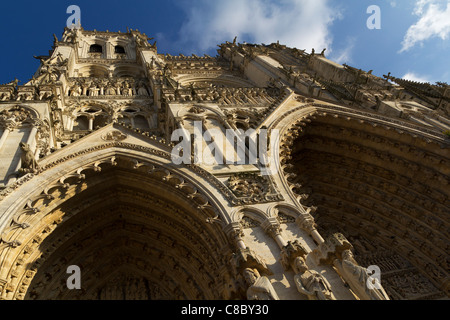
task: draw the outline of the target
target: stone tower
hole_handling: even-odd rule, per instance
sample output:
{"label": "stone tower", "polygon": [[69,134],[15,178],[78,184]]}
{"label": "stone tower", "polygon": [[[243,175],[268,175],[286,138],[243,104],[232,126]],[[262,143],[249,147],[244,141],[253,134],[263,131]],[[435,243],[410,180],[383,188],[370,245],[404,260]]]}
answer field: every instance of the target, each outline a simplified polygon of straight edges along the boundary
{"label": "stone tower", "polygon": [[[32,79],[20,87],[16,81],[0,86],[0,299],[305,299],[441,299],[449,297],[450,91],[448,85],[410,82],[387,75],[381,78],[363,70],[329,61],[323,53],[308,52],[276,43],[268,45],[240,44],[236,40],[219,45],[217,57],[160,54],[151,39],[139,31],[105,32],[66,28],[60,40],[56,36],[50,55],[37,57],[42,62]],[[68,288],[69,266],[78,266],[80,289]],[[205,153],[220,161],[208,162]]]}

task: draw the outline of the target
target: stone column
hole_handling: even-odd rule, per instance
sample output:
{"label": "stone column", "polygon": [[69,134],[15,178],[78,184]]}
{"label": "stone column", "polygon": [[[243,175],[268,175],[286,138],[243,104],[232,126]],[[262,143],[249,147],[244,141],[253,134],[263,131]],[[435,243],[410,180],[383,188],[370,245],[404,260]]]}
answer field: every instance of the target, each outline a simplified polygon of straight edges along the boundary
{"label": "stone column", "polygon": [[73,129],[74,123],[77,117],[75,116],[77,115],[69,114],[64,114],[63,112],[62,117],[61,124],[64,129],[65,130],[69,131],[73,131]]}
{"label": "stone column", "polygon": [[37,119],[33,121],[31,131],[27,140],[27,144],[29,145],[31,150],[34,152],[36,147],[36,136],[39,126],[43,123],[39,120]]}
{"label": "stone column", "polygon": [[7,138],[9,134],[14,128],[13,124],[9,123],[8,123],[4,126],[4,130],[0,139],[0,149],[1,149]]}
{"label": "stone column", "polygon": [[280,248],[281,249],[287,245],[288,244],[281,234],[281,229],[279,223],[277,219],[273,217],[266,219],[261,225],[261,226],[267,233],[273,237]]}
{"label": "stone column", "polygon": [[146,119],[148,123],[150,129],[152,129],[158,126],[155,124],[157,123],[153,124],[154,121],[153,120],[153,114],[151,115],[146,117]]}
{"label": "stone column", "polygon": [[239,249],[246,249],[247,247],[243,239],[244,234],[241,225],[237,222],[233,222],[231,223],[225,227],[225,232],[228,236],[235,244]]}
{"label": "stone column", "polygon": [[67,130],[72,131],[73,131],[74,121],[76,120],[76,116],[68,116],[67,119],[68,119],[67,124]]}
{"label": "stone column", "polygon": [[94,116],[90,116],[88,117],[89,125],[88,130],[92,131],[93,129],[94,118],[95,118]]}
{"label": "stone column", "polygon": [[324,240],[318,231],[317,232],[315,221],[313,217],[308,213],[310,212],[306,212],[306,213],[299,215],[296,220],[297,225],[303,230],[307,232],[315,241],[315,242],[319,245],[325,242]]}

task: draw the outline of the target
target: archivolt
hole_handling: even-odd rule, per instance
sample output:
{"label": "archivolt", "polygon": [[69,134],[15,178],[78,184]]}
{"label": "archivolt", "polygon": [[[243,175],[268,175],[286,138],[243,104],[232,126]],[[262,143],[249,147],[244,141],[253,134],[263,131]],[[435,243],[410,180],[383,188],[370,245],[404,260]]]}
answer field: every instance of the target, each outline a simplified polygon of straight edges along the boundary
{"label": "archivolt", "polygon": [[[25,195],[27,200],[16,199],[16,203],[10,206],[2,218],[2,241],[0,245],[0,297],[7,299],[40,298],[75,298],[69,292],[52,292],[61,286],[62,266],[73,261],[81,263],[88,275],[85,279],[87,297],[95,298],[107,291],[109,278],[118,265],[125,272],[131,270],[140,280],[146,274],[146,298],[161,298],[216,299],[226,296],[223,276],[228,273],[227,258],[229,251],[229,242],[219,225],[206,223],[207,218],[219,216],[226,224],[228,220],[221,192],[210,185],[205,178],[190,170],[177,170],[170,166],[167,160],[139,152],[109,148],[98,148],[93,154],[83,153],[66,161],[57,161],[51,164],[40,174],[16,189],[15,194]],[[80,252],[92,258],[90,265],[84,257],[80,257]],[[109,260],[117,261],[102,265],[98,262]],[[3,200],[13,204],[14,199],[7,197]],[[95,274],[103,274],[100,281]],[[33,283],[32,295],[28,287]]]}
{"label": "archivolt", "polygon": [[[449,193],[450,160],[448,143],[439,131],[361,111],[323,105],[305,105],[297,108],[278,122],[275,127],[281,128],[282,140],[280,144],[281,178],[293,196],[313,213],[321,233],[341,232],[354,241],[357,255],[361,264],[379,264],[383,273],[392,272],[392,277],[384,281],[391,297],[409,299],[438,296],[443,293],[449,294],[448,258],[450,250],[448,235],[450,224],[448,214],[450,206]],[[397,272],[402,268],[419,278],[425,276],[435,287],[428,283],[420,289],[414,288],[413,281],[406,277],[402,281],[411,282],[411,289],[406,290],[398,287]]]}

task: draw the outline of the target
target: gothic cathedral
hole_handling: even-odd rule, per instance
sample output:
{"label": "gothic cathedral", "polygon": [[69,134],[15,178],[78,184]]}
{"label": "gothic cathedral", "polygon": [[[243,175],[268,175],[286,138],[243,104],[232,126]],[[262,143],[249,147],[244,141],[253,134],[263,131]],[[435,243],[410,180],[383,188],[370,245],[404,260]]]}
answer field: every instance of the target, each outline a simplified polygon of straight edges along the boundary
{"label": "gothic cathedral", "polygon": [[[348,65],[341,65],[327,59],[324,51],[310,53],[278,43],[267,45],[227,42],[218,46],[217,57],[158,54],[156,43],[139,31],[113,32],[88,31],[81,28],[65,29],[61,39],[56,38],[48,56],[39,56],[40,65],[32,79],[20,86],[17,80],[0,86],[0,300],[35,299],[224,300],[228,299],[315,300],[393,300],[448,299],[450,295],[449,262],[450,250],[450,87],[445,83],[418,83],[386,75],[382,78]],[[79,271],[78,288],[69,287],[70,268]]]}

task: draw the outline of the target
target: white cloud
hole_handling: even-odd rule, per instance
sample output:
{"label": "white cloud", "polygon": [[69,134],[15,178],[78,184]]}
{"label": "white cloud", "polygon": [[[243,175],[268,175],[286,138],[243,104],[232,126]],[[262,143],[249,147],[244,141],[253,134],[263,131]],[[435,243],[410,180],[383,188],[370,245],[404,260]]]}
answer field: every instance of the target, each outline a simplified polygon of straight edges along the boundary
{"label": "white cloud", "polygon": [[352,57],[352,52],[355,46],[356,42],[356,38],[355,37],[351,37],[346,40],[346,45],[343,50],[338,50],[334,51],[332,56],[330,56],[330,59],[337,63],[342,64],[348,64],[353,62]]}
{"label": "white cloud", "polygon": [[236,35],[238,42],[263,43],[268,44],[278,41],[283,44],[310,52],[312,48],[320,52],[323,48],[327,48],[327,53],[330,53],[332,40],[328,29],[334,20],[340,18],[340,13],[328,5],[328,0],[279,0],[275,1],[263,0],[225,0],[221,1],[201,0],[192,0],[183,4],[188,17],[181,27],[180,34],[181,39],[178,45],[182,45],[185,50],[191,50],[195,53],[201,53],[217,47],[217,45],[226,41],[232,41]]}
{"label": "white cloud", "polygon": [[426,76],[420,75],[418,75],[412,72],[408,72],[402,77],[401,78],[403,79],[417,82],[426,83],[426,82],[431,83],[430,79]]}
{"label": "white cloud", "polygon": [[438,37],[445,41],[450,34],[450,0],[418,0],[415,5],[414,14],[419,16],[419,20],[407,30],[407,32],[403,40],[400,52],[403,52],[408,50],[418,43],[422,43],[426,40],[434,37]]}

